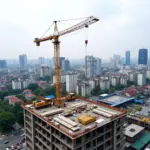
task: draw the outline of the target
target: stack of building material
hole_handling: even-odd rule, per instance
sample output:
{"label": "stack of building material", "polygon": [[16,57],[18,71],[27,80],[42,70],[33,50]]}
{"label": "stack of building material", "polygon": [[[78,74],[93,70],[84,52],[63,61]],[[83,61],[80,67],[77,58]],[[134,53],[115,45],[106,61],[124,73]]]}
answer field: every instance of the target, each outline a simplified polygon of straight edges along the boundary
{"label": "stack of building material", "polygon": [[68,106],[71,108],[77,109],[80,108],[86,108],[87,106],[87,104],[83,102],[77,102],[79,103],[75,103],[71,105]]}
{"label": "stack of building material", "polygon": [[120,112],[118,112],[118,111],[107,108],[103,107],[97,107],[97,109],[93,109],[93,112],[106,117],[109,118],[110,118],[116,115],[120,114]]}
{"label": "stack of building material", "polygon": [[57,122],[66,127],[69,129],[70,129],[73,131],[81,129],[78,127],[78,123],[75,122],[70,119],[67,118],[61,115],[57,115],[59,116],[55,116],[53,119]]}
{"label": "stack of building material", "polygon": [[41,113],[41,116],[47,117],[50,116],[64,112],[63,111],[63,109],[59,108],[60,109],[56,109],[44,112],[45,113]]}
{"label": "stack of building material", "polygon": [[105,112],[98,109],[93,109],[93,112],[97,114],[101,115],[108,118],[111,118],[113,115]]}
{"label": "stack of building material", "polygon": [[86,125],[90,123],[95,121],[96,119],[96,117],[95,116],[83,115],[79,117],[78,118],[79,122],[84,125]]}

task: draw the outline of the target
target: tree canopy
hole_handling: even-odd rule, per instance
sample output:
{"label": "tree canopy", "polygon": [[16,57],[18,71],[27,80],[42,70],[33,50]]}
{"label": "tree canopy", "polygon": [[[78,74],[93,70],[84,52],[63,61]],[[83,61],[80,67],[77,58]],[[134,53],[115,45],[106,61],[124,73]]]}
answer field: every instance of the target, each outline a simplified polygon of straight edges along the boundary
{"label": "tree canopy", "polygon": [[38,84],[34,83],[33,83],[29,85],[28,88],[29,89],[33,91],[37,89],[38,88],[39,88]]}
{"label": "tree canopy", "polygon": [[21,104],[16,103],[15,105],[9,105],[8,101],[4,100],[1,100],[0,103],[0,129],[1,131],[5,131],[11,128],[12,125],[16,122],[17,122],[22,125],[24,124],[23,109],[20,105]]}
{"label": "tree canopy", "polygon": [[11,128],[12,126],[15,122],[15,115],[13,113],[4,111],[0,113],[0,129],[3,131]]}

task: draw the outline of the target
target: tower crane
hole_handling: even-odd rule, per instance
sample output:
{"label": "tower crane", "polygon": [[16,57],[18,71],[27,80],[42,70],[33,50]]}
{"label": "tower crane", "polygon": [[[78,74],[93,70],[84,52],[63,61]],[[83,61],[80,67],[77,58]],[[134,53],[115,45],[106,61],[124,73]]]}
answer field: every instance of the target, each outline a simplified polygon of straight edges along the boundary
{"label": "tower crane", "polygon": [[40,43],[45,41],[52,40],[54,45],[54,53],[55,69],[55,73],[56,89],[56,98],[54,102],[54,104],[60,107],[61,105],[62,107],[63,102],[61,98],[61,87],[60,70],[60,65],[59,61],[60,57],[60,44],[59,37],[73,32],[88,26],[100,20],[97,17],[91,16],[89,17],[88,17],[83,21],[66,29],[59,32],[58,30],[57,23],[59,21],[54,21],[54,34],[52,35],[46,36],[48,37],[35,38],[34,42],[36,43],[36,46],[40,46]]}

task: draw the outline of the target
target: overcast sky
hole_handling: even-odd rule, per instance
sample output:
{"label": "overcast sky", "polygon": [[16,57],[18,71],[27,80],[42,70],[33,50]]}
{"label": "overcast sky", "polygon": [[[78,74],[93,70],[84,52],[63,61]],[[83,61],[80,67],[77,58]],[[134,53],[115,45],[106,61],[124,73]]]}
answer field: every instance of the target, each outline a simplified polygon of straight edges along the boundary
{"label": "overcast sky", "polygon": [[[36,47],[32,40],[36,37],[41,37],[45,31],[52,23],[55,20],[69,19],[74,18],[87,17],[92,15],[100,18],[100,21],[96,23],[91,25],[88,30],[88,38],[89,42],[87,52],[89,55],[93,55],[105,59],[110,58],[114,53],[119,54],[123,56],[126,50],[131,50],[132,57],[137,57],[139,48],[146,48],[150,49],[150,0],[0,0],[0,59],[11,58],[18,58],[18,54],[27,54],[28,58],[37,58],[41,56],[49,58],[53,57],[53,45],[50,41],[42,43],[40,47]],[[60,50],[61,52],[61,56],[64,56],[68,58],[81,58],[85,56],[85,49],[84,40],[86,39],[85,30],[81,30],[80,32],[70,34],[60,38],[61,42]],[[71,22],[65,22],[58,24],[59,30],[66,28],[75,23],[70,21]],[[53,32],[53,28],[50,28],[49,34]]]}

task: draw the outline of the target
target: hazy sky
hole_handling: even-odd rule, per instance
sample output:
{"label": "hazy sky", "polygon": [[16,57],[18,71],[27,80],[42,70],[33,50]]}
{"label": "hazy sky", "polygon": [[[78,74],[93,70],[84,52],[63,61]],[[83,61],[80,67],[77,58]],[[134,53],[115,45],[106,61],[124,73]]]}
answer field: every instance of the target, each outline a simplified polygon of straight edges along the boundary
{"label": "hazy sky", "polygon": [[[88,54],[103,58],[110,58],[114,53],[119,54],[123,56],[126,50],[131,50],[132,57],[137,57],[138,49],[144,47],[150,49],[150,0],[0,0],[0,55],[1,53],[0,59],[9,58],[18,58],[18,55],[23,53],[27,54],[28,58],[36,58],[40,56],[49,57],[53,57],[53,45],[50,41],[42,43],[40,47],[36,47],[32,40],[36,37],[41,37],[45,31],[52,23],[55,20],[69,19],[74,18],[87,17],[92,15],[100,18],[100,21],[90,26],[88,30],[88,37],[89,43],[87,52]],[[85,53],[85,48],[84,41],[86,37],[85,34],[85,30],[81,30],[80,32],[70,34],[60,38],[61,42],[60,50],[61,52],[61,56],[64,56],[68,58],[80,58],[84,57]],[[68,27],[77,22],[65,22],[58,24],[59,30]],[[53,32],[53,28],[51,28],[49,34]]]}

